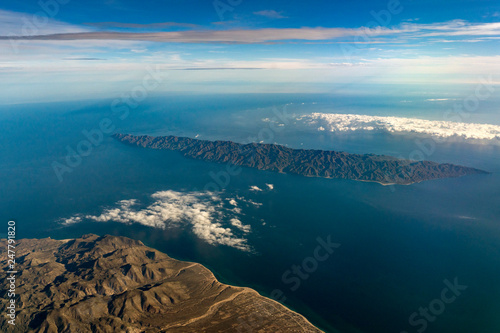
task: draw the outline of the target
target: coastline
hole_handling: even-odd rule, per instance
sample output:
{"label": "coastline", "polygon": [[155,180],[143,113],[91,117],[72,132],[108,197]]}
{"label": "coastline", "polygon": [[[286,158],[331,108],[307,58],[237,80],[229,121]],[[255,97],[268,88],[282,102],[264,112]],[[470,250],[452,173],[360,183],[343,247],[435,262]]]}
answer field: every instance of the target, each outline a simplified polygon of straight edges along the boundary
{"label": "coastline", "polygon": [[[212,271],[203,265],[198,263],[178,260],[169,256],[165,253],[145,245],[142,241],[126,237],[106,235],[100,236],[93,234],[89,234],[76,238],[54,239],[50,237],[42,238],[24,238],[17,240],[18,244],[22,244],[20,248],[26,253],[33,253],[41,251],[47,251],[47,246],[57,250],[60,246],[71,247],[76,243],[80,243],[84,240],[94,241],[103,239],[107,246],[111,239],[117,239],[119,245],[121,241],[126,242],[129,248],[139,247],[137,248],[151,249],[160,254],[175,262],[179,265],[184,266],[179,272],[193,268],[196,271],[209,281],[213,281],[221,290],[235,290],[234,295],[226,299],[218,300],[210,306],[210,309],[216,308],[209,313],[189,319],[185,324],[173,324],[170,329],[179,328],[203,320],[207,317],[213,316],[215,311],[225,303],[232,305],[235,298],[240,296],[250,301],[253,299],[257,308],[262,308],[264,301],[264,307],[268,310],[266,314],[260,314],[262,320],[267,320],[275,314],[279,316],[286,315],[290,317],[297,326],[303,328],[305,332],[325,332],[311,323],[304,315],[293,310],[269,297],[263,296],[256,290],[252,288],[243,286],[237,286],[221,282],[217,279]],[[27,252],[24,244],[35,244]],[[154,280],[150,283],[157,284],[162,283],[162,279],[155,282]],[[101,256],[99,260],[106,261],[107,256]],[[32,267],[27,266],[22,274],[26,274],[26,268],[31,271]],[[7,239],[0,239],[0,243],[4,243]],[[116,246],[113,243],[112,246],[120,250],[120,246]],[[237,307],[242,305],[240,303],[236,302]],[[129,245],[134,242],[137,245]],[[111,283],[105,280],[104,283]],[[94,297],[99,295],[95,293]],[[248,323],[253,324],[250,320]]]}

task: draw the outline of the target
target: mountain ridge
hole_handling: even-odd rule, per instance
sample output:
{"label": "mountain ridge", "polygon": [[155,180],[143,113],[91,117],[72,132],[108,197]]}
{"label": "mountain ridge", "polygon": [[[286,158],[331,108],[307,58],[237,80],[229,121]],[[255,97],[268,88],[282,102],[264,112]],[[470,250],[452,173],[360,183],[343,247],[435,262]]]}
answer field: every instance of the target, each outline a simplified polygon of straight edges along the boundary
{"label": "mountain ridge", "polygon": [[295,149],[275,144],[254,143],[242,144],[230,141],[212,141],[173,136],[164,136],[154,137],[146,135],[137,136],[117,133],[112,136],[123,143],[145,148],[164,149],[178,151],[184,156],[216,163],[227,163],[264,170],[295,174],[312,177],[349,179],[360,181],[375,182],[385,185],[407,185],[428,180],[459,177],[472,174],[487,174],[488,172],[473,168],[446,163],[439,163],[428,161],[419,161],[405,160],[390,156],[370,154],[354,154],[343,152],[308,149]]}
{"label": "mountain ridge", "polygon": [[[16,279],[16,299],[17,311],[16,326],[12,327],[4,315],[0,323],[0,332],[124,332],[130,333],[149,332],[237,332],[254,331],[274,333],[295,332],[322,333],[301,315],[272,300],[260,295],[252,288],[236,287],[220,283],[208,269],[197,263],[178,261],[159,251],[145,246],[142,242],[124,237],[107,235],[103,236],[89,234],[76,239],[62,240],[46,239],[23,239],[16,241],[16,268],[18,272]],[[4,314],[9,301],[6,271],[0,271],[0,309]],[[1,265],[7,266],[7,242],[4,238],[0,243]]]}

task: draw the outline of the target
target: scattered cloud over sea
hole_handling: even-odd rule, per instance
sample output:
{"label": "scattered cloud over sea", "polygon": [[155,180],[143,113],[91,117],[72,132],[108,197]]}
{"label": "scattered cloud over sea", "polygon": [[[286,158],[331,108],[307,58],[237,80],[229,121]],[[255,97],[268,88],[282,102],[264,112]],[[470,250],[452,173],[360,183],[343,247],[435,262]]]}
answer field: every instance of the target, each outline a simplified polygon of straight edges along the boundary
{"label": "scattered cloud over sea", "polygon": [[254,185],[250,186],[249,190],[253,192],[263,192],[264,190],[268,191],[272,191],[274,188],[274,186],[275,185],[266,183],[265,185],[266,186],[261,188],[261,187]]}
{"label": "scattered cloud over sea", "polygon": [[212,245],[224,245],[248,252],[253,251],[245,237],[251,230],[251,226],[243,224],[240,219],[242,215],[240,205],[255,205],[241,197],[223,199],[219,195],[208,192],[180,192],[168,190],[157,192],[151,195],[153,202],[145,207],[136,199],[118,201],[114,207],[105,208],[99,215],[87,215],[79,214],[60,220],[63,224],[67,225],[84,221],[107,222],[116,222],[128,224],[137,223],[147,226],[163,229],[171,227],[188,227],[196,236]]}
{"label": "scattered cloud over sea", "polygon": [[365,131],[380,131],[398,134],[414,134],[444,139],[451,138],[461,139],[473,142],[478,140],[490,143],[500,143],[500,126],[488,124],[470,123],[419,119],[415,118],[374,116],[351,114],[343,114],[313,113],[312,114],[304,115],[297,117],[298,122],[314,128],[319,131],[340,132]]}
{"label": "scattered cloud over sea", "polygon": [[262,192],[263,190],[257,186],[255,185],[251,186],[250,186],[249,190],[255,192]]}

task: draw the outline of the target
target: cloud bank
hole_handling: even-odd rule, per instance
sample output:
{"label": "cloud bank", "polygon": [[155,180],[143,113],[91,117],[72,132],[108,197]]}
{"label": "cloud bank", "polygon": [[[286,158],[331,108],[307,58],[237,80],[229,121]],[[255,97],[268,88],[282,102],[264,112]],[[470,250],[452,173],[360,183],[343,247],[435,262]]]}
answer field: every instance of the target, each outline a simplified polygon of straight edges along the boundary
{"label": "cloud bank", "polygon": [[[242,223],[235,215],[234,211],[224,207],[222,199],[217,195],[210,193],[193,192],[183,193],[169,190],[154,193],[151,197],[155,202],[144,208],[140,208],[139,202],[135,199],[119,201],[115,208],[107,208],[99,215],[76,215],[62,220],[61,222],[66,225],[80,222],[85,220],[99,222],[118,222],[128,224],[137,223],[156,228],[165,229],[169,227],[177,227],[190,226],[192,232],[201,239],[212,245],[226,245],[240,250],[250,252],[251,248],[245,238],[237,236],[237,233],[246,234],[250,232],[251,227]],[[231,199],[232,207],[237,205],[235,200]]]}
{"label": "cloud bank", "polygon": [[412,134],[420,134],[440,138],[461,138],[467,140],[487,140],[492,142],[499,143],[500,137],[500,126],[487,124],[466,123],[446,121],[428,120],[413,118],[372,116],[351,114],[339,114],[314,113],[301,116],[296,119],[308,125],[316,127],[320,131],[341,132],[364,131],[383,131],[391,133]]}
{"label": "cloud bank", "polygon": [[[89,31],[89,26],[83,26],[78,29],[64,29],[59,31],[47,30],[35,31],[27,35],[20,31],[16,34],[0,35],[0,39],[12,39],[19,38],[31,40],[57,40],[61,41],[76,40],[110,40],[191,43],[264,43],[302,40],[307,41],[322,41],[361,36],[395,38],[461,37],[471,38],[482,37],[500,37],[500,23],[473,23],[462,20],[451,21],[428,24],[405,23],[391,28],[377,26],[373,27],[344,28],[340,27],[318,27],[284,28],[242,29],[226,30],[218,30],[200,29],[181,31],[144,32],[98,31]],[[153,24],[153,27],[181,26],[190,28],[197,26],[187,23],[179,23],[168,22],[161,24]],[[278,13],[274,11],[260,11],[258,15],[277,18]],[[144,25],[111,23],[119,27],[144,28]],[[387,38],[380,40],[370,40],[370,43],[379,42],[388,42]],[[350,43],[367,42],[355,40],[346,40]],[[110,21],[102,24],[110,26]],[[94,27],[100,23],[93,23]]]}

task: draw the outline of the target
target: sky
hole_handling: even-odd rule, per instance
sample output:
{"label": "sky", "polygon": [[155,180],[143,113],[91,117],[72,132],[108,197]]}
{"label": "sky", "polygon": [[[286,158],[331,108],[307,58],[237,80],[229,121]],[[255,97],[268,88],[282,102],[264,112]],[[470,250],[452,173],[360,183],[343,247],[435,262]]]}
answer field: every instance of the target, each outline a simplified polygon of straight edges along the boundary
{"label": "sky", "polygon": [[486,78],[495,84],[500,84],[500,2],[487,0],[441,0],[338,1],[324,0],[301,1],[289,0],[156,0],[142,1],[120,0],[95,1],[57,0],[24,0],[4,2],[0,6],[0,104],[108,97],[143,84],[148,75],[156,74],[158,85],[150,84],[148,89],[157,91],[213,93],[310,92],[330,92],[336,84],[398,84],[441,85],[474,84]]}

